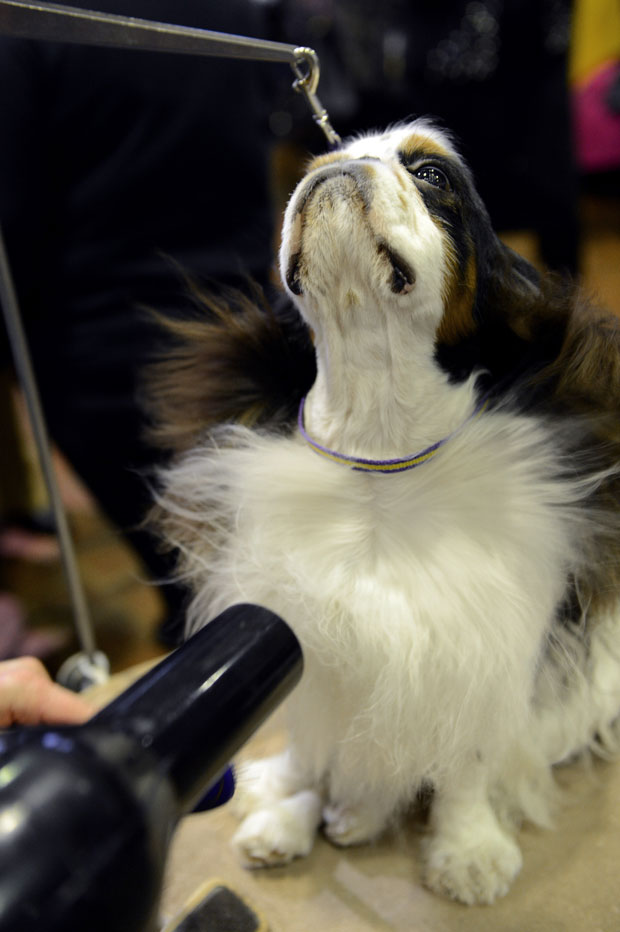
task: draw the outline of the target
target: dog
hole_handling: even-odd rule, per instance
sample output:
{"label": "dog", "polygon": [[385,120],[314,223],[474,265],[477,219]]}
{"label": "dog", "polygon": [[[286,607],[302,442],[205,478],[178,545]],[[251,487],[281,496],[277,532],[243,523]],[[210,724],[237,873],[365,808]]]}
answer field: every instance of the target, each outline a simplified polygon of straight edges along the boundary
{"label": "dog", "polygon": [[617,320],[587,302],[570,282],[540,273],[498,239],[466,165],[449,134],[431,121],[420,119],[356,138],[313,161],[288,202],[283,224],[280,266],[287,306],[267,310],[239,295],[211,301],[202,317],[173,324],[178,348],[157,370],[154,406],[160,435],[178,454],[160,476],[156,519],[162,534],[179,553],[179,572],[192,586],[188,634],[233,603],[247,600],[267,606],[288,621],[304,648],[304,675],[288,704],[289,743],[285,752],[242,769],[238,794],[242,820],[233,842],[249,866],[281,865],[310,852],[318,827],[338,846],[375,840],[430,787],[432,802],[422,853],[424,883],[432,890],[466,904],[488,904],[506,893],[522,865],[516,830],[522,820],[549,824],[554,765],[584,751],[617,752],[620,705],[620,328]]}

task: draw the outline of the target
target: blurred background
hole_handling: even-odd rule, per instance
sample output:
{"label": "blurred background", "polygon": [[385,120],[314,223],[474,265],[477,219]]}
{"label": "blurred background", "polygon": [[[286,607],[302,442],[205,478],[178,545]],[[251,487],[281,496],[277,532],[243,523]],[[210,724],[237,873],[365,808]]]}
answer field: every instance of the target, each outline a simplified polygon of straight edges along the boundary
{"label": "blurred background", "polygon": [[[139,399],[141,368],[165,346],[144,306],[172,313],[188,305],[180,268],[211,287],[243,283],[248,272],[269,290],[277,288],[273,268],[281,211],[309,156],[324,151],[324,141],[300,96],[292,93],[288,67],[45,44],[0,38],[0,214],[54,448],[54,455],[99,647],[108,655],[114,672],[165,652],[180,635],[185,594],[179,585],[160,585],[171,566],[140,522],[150,504],[147,477],[166,454],[150,446]],[[143,0],[91,0],[89,7],[315,47],[323,65],[319,94],[341,136],[429,114],[454,132],[502,238],[540,267],[567,271],[608,308],[620,314],[620,0],[436,0],[432,5],[401,0]],[[3,331],[0,335],[0,658],[35,652],[53,673],[77,645],[53,524],[22,398]]]}

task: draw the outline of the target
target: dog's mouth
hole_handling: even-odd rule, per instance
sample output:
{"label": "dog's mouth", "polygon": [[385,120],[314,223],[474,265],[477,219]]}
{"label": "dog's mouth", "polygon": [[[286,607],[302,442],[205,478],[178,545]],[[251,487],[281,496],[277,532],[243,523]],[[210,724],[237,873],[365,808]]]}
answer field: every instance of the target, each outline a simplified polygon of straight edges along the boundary
{"label": "dog's mouth", "polygon": [[290,291],[297,296],[303,295],[303,290],[300,278],[300,270],[301,252],[298,251],[291,256],[286,275],[286,283]]}
{"label": "dog's mouth", "polygon": [[[413,290],[416,278],[415,273],[410,264],[397,252],[383,241],[378,244],[378,251],[388,262],[391,268],[390,289],[394,295],[407,295]],[[304,293],[301,279],[301,251],[297,251],[290,257],[286,277],[287,286],[293,294],[300,296]]]}
{"label": "dog's mouth", "polygon": [[384,242],[379,243],[379,252],[386,257],[391,266],[391,275],[390,288],[393,293],[397,295],[403,295],[408,294],[412,291],[415,284],[415,273],[409,263],[398,253]]}

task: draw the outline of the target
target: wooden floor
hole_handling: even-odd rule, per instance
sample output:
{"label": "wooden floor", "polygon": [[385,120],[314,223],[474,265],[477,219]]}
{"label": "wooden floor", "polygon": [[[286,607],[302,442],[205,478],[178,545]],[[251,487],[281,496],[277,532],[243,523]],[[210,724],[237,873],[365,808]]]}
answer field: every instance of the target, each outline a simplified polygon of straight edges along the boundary
{"label": "wooden floor", "polygon": [[[148,582],[144,572],[119,535],[100,515],[92,502],[76,482],[65,465],[60,465],[62,485],[77,548],[80,567],[94,624],[98,647],[106,653],[115,672],[163,653],[165,648],[157,640],[157,630],[162,617],[162,606],[156,588]],[[53,673],[64,658],[79,648],[73,629],[72,615],[58,556],[53,547],[50,552],[38,555],[33,551],[32,558],[0,559],[0,590],[15,593],[23,604],[28,626],[54,632],[63,643],[45,660]],[[620,314],[620,199],[588,197],[583,203],[583,251],[582,262],[584,286],[611,309]],[[528,234],[505,234],[504,239],[529,258],[536,258],[536,243]]]}

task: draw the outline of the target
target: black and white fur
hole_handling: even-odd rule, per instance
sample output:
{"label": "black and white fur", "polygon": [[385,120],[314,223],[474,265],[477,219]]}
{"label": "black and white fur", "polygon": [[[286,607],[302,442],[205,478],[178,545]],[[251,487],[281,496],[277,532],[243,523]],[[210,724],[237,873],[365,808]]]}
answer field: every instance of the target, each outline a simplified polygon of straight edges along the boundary
{"label": "black and white fur", "polygon": [[[412,803],[421,787],[432,785],[431,831],[424,848],[424,881],[431,889],[466,903],[488,903],[506,893],[522,864],[514,826],[523,818],[546,823],[551,765],[589,747],[617,750],[614,722],[620,710],[620,637],[618,513],[620,342],[616,323],[589,309],[563,284],[540,281],[533,269],[497,241],[470,177],[449,136],[424,120],[351,141],[336,153],[315,160],[290,200],[285,216],[280,260],[282,278],[314,341],[286,340],[287,323],[251,309],[210,311],[200,352],[197,323],[180,355],[209,420],[217,421],[183,451],[162,477],[160,521],[194,590],[188,632],[196,630],[233,602],[250,601],[270,607],[290,623],[304,648],[305,673],[289,704],[290,744],[285,753],[247,766],[238,793],[243,819],[234,841],[250,866],[280,865],[310,851],[318,826],[339,846],[373,840]],[[410,455],[453,435],[425,465],[392,476],[358,472],[317,455],[300,436],[294,419],[299,397],[308,388],[304,424],[313,440],[348,455],[380,460]],[[485,392],[491,403],[479,417],[470,417]],[[290,353],[280,385],[276,358]],[[173,363],[164,392],[170,416]]]}

